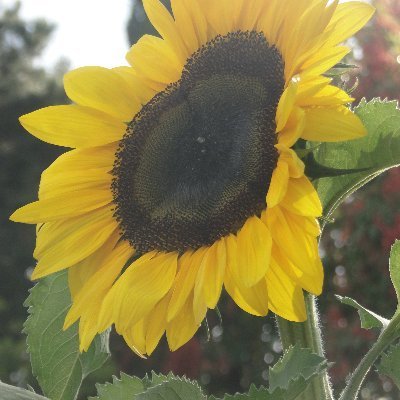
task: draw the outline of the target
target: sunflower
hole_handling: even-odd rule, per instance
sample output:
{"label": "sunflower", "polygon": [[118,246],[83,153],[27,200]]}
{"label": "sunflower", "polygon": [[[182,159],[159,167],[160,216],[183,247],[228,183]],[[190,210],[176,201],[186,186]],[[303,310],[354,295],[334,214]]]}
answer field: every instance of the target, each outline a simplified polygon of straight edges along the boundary
{"label": "sunflower", "polygon": [[374,9],[366,3],[311,0],[171,0],[173,15],[157,0],[144,0],[145,11],[161,37],[145,35],[127,53],[128,67],[113,68],[85,67],[69,72],[64,79],[65,91],[74,104],[48,107],[20,117],[21,123],[31,134],[48,143],[73,148],[61,156],[42,174],[38,200],[19,209],[11,217],[14,221],[37,224],[37,242],[34,255],[38,262],[31,278],[37,279],[67,268],[72,304],[65,321],[65,329],[79,320],[80,349],[85,352],[96,335],[113,325],[138,355],[151,354],[165,332],[171,351],[179,348],[195,334],[209,310],[216,307],[223,287],[240,308],[255,316],[265,316],[269,310],[289,321],[306,320],[303,290],[318,295],[322,291],[323,271],[316,241],[320,231],[317,219],[323,213],[320,200],[305,172],[305,166],[293,148],[299,139],[322,142],[348,140],[362,137],[366,132],[359,119],[346,106],[353,101],[346,92],[334,86],[325,74],[349,52],[348,47],[339,44],[360,29],[372,15]]}

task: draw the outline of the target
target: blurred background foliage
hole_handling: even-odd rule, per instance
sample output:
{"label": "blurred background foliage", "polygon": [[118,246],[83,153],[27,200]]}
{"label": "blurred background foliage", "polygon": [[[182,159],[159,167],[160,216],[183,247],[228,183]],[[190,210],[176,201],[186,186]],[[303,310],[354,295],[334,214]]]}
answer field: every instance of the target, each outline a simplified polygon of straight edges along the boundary
{"label": "blurred background foliage", "polygon": [[[36,67],[34,61],[49,41],[54,27],[44,20],[25,21],[20,18],[18,6],[0,10],[0,272],[0,380],[16,385],[36,384],[30,373],[29,358],[25,350],[25,338],[21,331],[26,315],[23,303],[32,284],[28,278],[33,266],[34,228],[8,222],[8,217],[17,206],[35,200],[40,174],[63,150],[43,143],[24,133],[17,121],[20,115],[51,104],[61,104],[67,101],[62,88],[62,75],[68,68],[64,61],[51,71]],[[334,222],[328,225],[320,248],[326,271],[325,290],[320,299],[321,312],[325,335],[328,359],[335,362],[332,368],[332,377],[336,390],[340,390],[346,377],[375,339],[376,332],[361,330],[357,312],[338,303],[333,294],[347,295],[355,298],[362,304],[386,317],[390,317],[395,308],[395,296],[389,278],[387,261],[391,244],[400,236],[400,169],[395,169],[369,184],[350,198],[336,213]],[[253,381],[258,385],[265,384],[268,378],[267,368],[276,361],[282,352],[273,317],[255,318],[239,310],[233,302],[225,296],[219,305],[222,321],[215,311],[208,314],[208,322],[188,344],[174,353],[168,351],[165,341],[147,361],[137,358],[116,335],[111,338],[112,358],[104,369],[89,378],[84,385],[81,398],[94,393],[94,382],[109,380],[112,373],[124,372],[141,376],[153,369],[159,372],[171,371],[199,380],[207,392],[218,394],[246,390]],[[351,43],[355,49],[353,58],[346,60],[360,67],[340,79],[350,88],[358,78],[360,82],[354,94],[356,98],[380,96],[399,100],[400,90],[400,2],[396,0],[376,0],[377,13],[374,19]],[[388,379],[380,378],[373,371],[361,395],[363,399],[398,399],[399,393]],[[146,17],[140,0],[134,0],[127,30],[130,43],[134,43],[145,33],[155,34]],[[162,0],[168,6],[168,0]]]}

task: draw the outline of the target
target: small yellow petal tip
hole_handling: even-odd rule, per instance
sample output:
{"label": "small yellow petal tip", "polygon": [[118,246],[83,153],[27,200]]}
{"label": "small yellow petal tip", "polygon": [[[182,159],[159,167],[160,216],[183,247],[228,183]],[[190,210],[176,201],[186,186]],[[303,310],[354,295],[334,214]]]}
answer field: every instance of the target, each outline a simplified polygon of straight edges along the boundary
{"label": "small yellow petal tip", "polygon": [[51,272],[43,271],[43,265],[39,265],[41,264],[38,262],[30,277],[31,282],[32,281],[36,281],[47,276],[51,274]]}
{"label": "small yellow petal tip", "polygon": [[10,215],[9,220],[13,222],[21,222],[23,221],[20,221],[19,216],[18,210],[17,210],[12,214]]}

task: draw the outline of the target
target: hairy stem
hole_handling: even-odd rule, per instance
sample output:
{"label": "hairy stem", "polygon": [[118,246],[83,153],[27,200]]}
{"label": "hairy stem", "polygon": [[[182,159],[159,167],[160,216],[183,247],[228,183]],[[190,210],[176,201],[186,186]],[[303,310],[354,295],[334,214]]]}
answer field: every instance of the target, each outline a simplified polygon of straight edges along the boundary
{"label": "hairy stem", "polygon": [[[307,316],[307,320],[301,323],[291,322],[277,316],[277,322],[283,348],[286,349],[292,345],[298,344],[303,348],[308,348],[320,356],[324,357],[324,351],[315,297],[307,293],[305,297]],[[298,397],[298,400],[334,400],[328,374],[324,373],[314,378],[312,382],[301,396]]]}
{"label": "hairy stem", "polygon": [[378,358],[390,344],[400,336],[399,328],[400,322],[400,311],[398,311],[386,328],[383,329],[378,339],[362,360],[350,378],[346,387],[342,393],[339,400],[356,400],[362,384],[367,374]]}

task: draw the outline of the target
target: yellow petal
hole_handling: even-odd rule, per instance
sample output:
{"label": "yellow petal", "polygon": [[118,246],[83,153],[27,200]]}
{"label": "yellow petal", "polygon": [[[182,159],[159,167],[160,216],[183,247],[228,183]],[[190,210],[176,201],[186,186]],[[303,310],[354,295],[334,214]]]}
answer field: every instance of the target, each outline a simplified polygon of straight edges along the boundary
{"label": "yellow petal", "polygon": [[67,268],[81,261],[99,249],[116,229],[118,225],[112,216],[112,211],[106,207],[91,212],[85,215],[76,217],[66,220],[46,223],[42,226],[37,235],[37,243],[34,255],[39,261],[32,275],[32,279],[37,279],[50,274]]}
{"label": "yellow petal", "polygon": [[199,0],[175,0],[172,3],[172,7],[176,9],[177,6],[181,4],[185,6],[188,14],[188,19],[184,18],[185,11],[180,15],[178,11],[174,11],[175,18],[177,27],[183,36],[189,20],[193,26],[196,38],[197,38],[197,47],[192,49],[189,45],[196,43],[194,37],[192,38],[194,42],[190,41],[187,45],[187,49],[190,53],[194,53],[200,46],[205,44],[208,40],[208,28],[206,19]]}
{"label": "yellow petal", "polygon": [[334,108],[324,108],[320,107],[316,108],[311,108],[306,110],[306,123],[305,128],[302,134],[302,138],[306,140],[315,141],[333,142],[349,140],[360,138],[366,135],[366,130],[358,116],[344,106]]}
{"label": "yellow petal", "polygon": [[251,31],[255,29],[258,22],[263,12],[267,6],[265,0],[254,0],[250,1],[237,2],[239,8],[241,5],[241,11],[237,19],[237,23],[242,31]]}
{"label": "yellow petal", "polygon": [[219,299],[221,293],[226,264],[226,255],[225,240],[219,240],[212,245],[206,252],[202,260],[196,281],[194,292],[195,302],[201,291],[203,292],[204,300],[208,308],[214,309]]}
{"label": "yellow petal", "polygon": [[139,40],[131,49],[127,55],[127,59],[130,64],[134,66],[137,71],[143,76],[156,82],[162,82],[168,84],[179,80],[184,66],[179,61],[169,45],[165,41],[160,38],[149,35],[144,35]]}
{"label": "yellow petal", "polygon": [[277,144],[276,147],[279,151],[280,155],[279,156],[279,161],[286,163],[288,167],[289,176],[292,178],[299,178],[303,176],[305,170],[305,166],[303,162],[297,155],[295,151],[281,144]]}
{"label": "yellow petal", "polygon": [[200,324],[195,320],[192,307],[193,301],[193,294],[187,300],[184,305],[181,312],[178,313],[173,320],[168,323],[166,331],[167,338],[169,346],[172,352],[176,350],[188,342],[194,335],[199,328]]}
{"label": "yellow petal", "polygon": [[[118,276],[128,261],[134,254],[134,250],[127,241],[122,241],[115,245],[115,236],[108,243],[91,257],[72,269],[85,268],[90,264],[91,269],[95,268],[91,276],[87,277],[81,289],[74,297],[72,306],[67,314],[64,325],[65,330],[79,318],[83,315],[94,320],[98,329],[98,314],[104,299]],[[110,249],[111,244],[115,247]]]}
{"label": "yellow petal", "polygon": [[281,206],[296,214],[307,216],[318,217],[322,215],[322,206],[317,192],[306,176],[295,179],[290,179],[286,195]]}
{"label": "yellow petal", "polygon": [[321,233],[321,229],[318,221],[315,217],[305,216],[295,214],[291,214],[290,216],[291,220],[296,222],[298,226],[302,226],[306,233],[314,237],[318,237]]}
{"label": "yellow petal", "polygon": [[328,30],[332,27],[332,35],[330,39],[330,44],[334,45],[342,42],[356,33],[366,24],[375,12],[375,8],[366,2],[356,1],[351,1],[339,4],[328,26]]}
{"label": "yellow petal", "polygon": [[308,234],[306,229],[302,226],[297,224],[297,220],[291,218],[292,214],[290,212],[283,210],[283,212],[279,206],[272,209],[268,209],[264,216],[264,220],[273,234],[274,243],[289,260],[300,269],[315,265],[320,262],[316,238]]}
{"label": "yellow petal", "polygon": [[72,150],[65,153],[60,156],[42,173],[42,179],[45,174],[48,176],[63,173],[70,171],[75,173],[78,172],[80,173],[85,170],[101,170],[106,169],[111,170],[114,162],[114,156],[118,148],[118,144],[115,143],[105,146]]}
{"label": "yellow petal", "polygon": [[41,222],[47,222],[67,218],[75,217],[105,206],[111,203],[113,199],[111,189],[106,187],[101,190],[81,190],[78,195],[72,193],[68,196],[53,197],[31,203],[19,209],[12,214],[10,219],[15,222],[22,222],[31,224],[35,224]]}
{"label": "yellow petal", "polygon": [[97,333],[96,325],[94,320],[92,318],[86,319],[88,318],[82,318],[79,322],[79,348],[80,352],[88,351],[91,344]]}
{"label": "yellow petal", "polygon": [[279,160],[277,166],[273,172],[269,188],[266,199],[269,208],[273,207],[280,203],[286,194],[287,189],[289,180],[289,171],[288,164]]}
{"label": "yellow petal", "polygon": [[129,328],[125,331],[121,332],[126,342],[131,349],[135,353],[142,358],[147,358],[143,356],[146,352],[146,339],[147,321],[144,319],[142,319],[133,326]]}
{"label": "yellow petal", "polygon": [[276,131],[279,132],[283,129],[288,121],[290,115],[295,104],[298,87],[298,80],[293,78],[283,93],[280,99],[277,110],[276,115],[276,120],[277,126]]}
{"label": "yellow petal", "polygon": [[148,319],[146,334],[146,354],[151,355],[155,349],[164,333],[165,332],[167,323],[166,318],[168,307],[169,302],[171,298],[171,293],[168,293],[155,307]]}
{"label": "yellow petal", "polygon": [[64,77],[64,85],[66,93],[71,100],[80,105],[90,107],[104,112],[115,117],[121,121],[127,122],[131,121],[136,113],[141,109],[141,105],[134,93],[131,92],[123,79],[115,72],[109,69],[100,67],[82,67],[67,73]]}
{"label": "yellow petal", "polygon": [[63,196],[70,194],[79,190],[86,191],[93,189],[103,190],[111,187],[112,176],[110,172],[113,167],[114,156],[118,147],[114,144],[105,146],[93,148],[72,150],[58,157],[55,162],[42,173],[39,189],[39,200]]}
{"label": "yellow petal", "polygon": [[[284,22],[287,17],[287,8],[284,3],[280,0],[271,0],[266,3],[266,7],[263,11],[261,16],[257,24],[257,31],[263,31],[269,43],[277,44],[282,31],[282,26]],[[278,46],[279,49],[283,46]]]}
{"label": "yellow petal", "polygon": [[304,79],[300,80],[299,85],[298,92],[296,100],[296,104],[308,98],[313,96],[322,90],[332,82],[332,79],[327,77],[321,76],[311,77],[308,79]]}
{"label": "yellow petal", "polygon": [[298,96],[296,102],[299,106],[303,107],[316,106],[337,106],[344,105],[350,103],[354,101],[346,92],[334,86],[330,85],[326,85],[313,95],[305,95],[305,94]]}
{"label": "yellow petal", "polygon": [[106,257],[112,252],[120,237],[119,232],[115,232],[99,249],[90,256],[68,269],[68,282],[72,298],[75,299],[77,295],[83,288],[87,282],[101,267]]}
{"label": "yellow petal", "polygon": [[[118,74],[124,81],[127,86],[128,90],[135,94],[135,98],[137,98],[139,104],[144,105],[148,103],[158,92],[164,90],[165,84],[155,83],[149,80],[142,76],[139,76],[138,72],[133,68],[124,66],[112,68],[112,71]],[[140,106],[137,111],[140,112]]]}
{"label": "yellow petal", "polygon": [[[115,311],[114,313],[116,297],[119,293],[119,287],[120,283],[116,282],[116,284],[109,290],[104,298],[100,311],[98,314],[98,328],[100,333],[105,330],[112,325],[115,321]],[[157,256],[157,251],[153,251],[144,254],[140,258],[136,260],[133,264],[145,264]],[[124,326],[116,324],[116,329],[120,334],[125,335],[130,335],[130,329],[135,326],[136,326],[138,322],[132,324]],[[147,323],[148,315],[143,317],[144,327]],[[142,353],[145,353],[145,347],[144,349]]]}
{"label": "yellow petal", "polygon": [[322,1],[317,1],[312,4],[309,3],[303,14],[297,17],[294,21],[289,19],[287,21],[286,30],[285,34],[289,37],[285,41],[282,51],[285,61],[285,75],[288,77],[297,72],[298,60],[312,48],[316,48],[314,54],[319,47],[318,42],[322,39],[321,37],[337,5],[337,0],[330,6],[326,8],[326,2]]}
{"label": "yellow petal", "polygon": [[271,234],[268,229],[260,220],[260,219],[254,216],[248,219],[237,235],[237,258],[238,270],[240,274],[240,280],[246,288],[253,286],[263,278],[269,266],[271,252],[272,242]]}
{"label": "yellow petal", "polygon": [[323,281],[323,269],[321,261],[319,260],[312,264],[297,266],[291,262],[277,246],[273,246],[273,250],[271,264],[275,265],[276,270],[281,269],[295,282],[296,282],[305,290],[315,295],[320,295],[322,291]]}
{"label": "yellow petal", "polygon": [[113,316],[116,328],[120,331],[125,331],[129,326],[133,325],[152,312],[155,306],[167,293],[170,289],[176,274],[178,253],[160,253],[151,259],[139,259],[132,264],[121,276],[114,285],[109,294],[114,299],[113,304]]}
{"label": "yellow petal", "polygon": [[290,113],[289,119],[284,129],[278,135],[278,143],[288,147],[292,147],[301,136],[303,132],[305,125],[305,113],[303,109],[299,107],[294,107],[291,114]]}
{"label": "yellow petal", "polygon": [[[234,17],[236,9],[232,5],[232,0],[221,0],[217,1],[213,0],[201,0],[201,6],[206,16],[208,22],[216,33],[221,35],[225,35],[232,31],[233,26],[235,19]],[[241,2],[243,0],[237,0]]]}
{"label": "yellow petal", "polygon": [[300,322],[306,320],[306,312],[303,292],[300,286],[299,286],[292,280],[288,276],[285,272],[274,264],[272,264],[268,271],[266,279],[268,287],[269,306],[271,311],[285,319],[291,321]]}
{"label": "yellow petal", "polygon": [[19,119],[24,128],[37,138],[49,143],[61,146],[76,148],[94,147],[117,141],[121,139],[126,130],[126,125],[120,121],[102,112],[85,107],[70,105],[64,106],[54,106],[43,108],[23,116]]}
{"label": "yellow petal", "polygon": [[47,173],[47,170],[43,173],[39,188],[39,200],[51,199],[63,197],[64,200],[72,198],[78,194],[83,195],[98,192],[107,192],[111,193],[112,176],[110,172],[110,167],[99,169],[84,169],[77,171],[73,169],[67,169],[54,173]]}
{"label": "yellow petal", "polygon": [[205,248],[200,248],[184,261],[181,256],[178,261],[180,268],[175,280],[173,288],[173,293],[169,305],[167,319],[170,322],[182,308],[194,287],[200,266],[206,250]]}
{"label": "yellow petal", "polygon": [[224,281],[225,289],[238,306],[250,314],[258,316],[265,316],[268,312],[268,294],[266,280],[262,279],[255,285],[251,287],[245,287],[242,283],[238,283],[235,279],[230,265],[228,265]]}
{"label": "yellow petal", "polygon": [[349,47],[343,46],[339,46],[335,47],[326,47],[315,53],[302,65],[301,70],[302,71],[300,75],[302,79],[318,76],[326,72],[343,59],[350,51]]}
{"label": "yellow petal", "polygon": [[198,39],[196,30],[195,26],[192,21],[191,4],[189,4],[184,0],[171,0],[171,6],[176,24],[178,30],[186,48],[186,51],[190,54],[194,53],[201,45]]}
{"label": "yellow petal", "polygon": [[237,247],[237,237],[231,233],[229,236],[225,237],[225,243],[227,259],[226,273],[230,274],[232,279],[239,284],[242,284],[241,279],[241,271],[239,270],[237,252],[238,252]]}
{"label": "yellow petal", "polygon": [[169,12],[163,4],[158,0],[144,0],[143,5],[146,13],[151,23],[160,34],[161,36],[174,51],[179,60],[180,60],[183,65],[190,54],[188,54],[174,20]]}
{"label": "yellow petal", "polygon": [[194,319],[196,324],[199,325],[201,322],[205,317],[208,310],[205,300],[203,291],[199,291],[196,297],[193,296],[192,313],[193,311]]}

